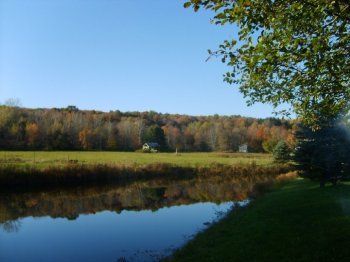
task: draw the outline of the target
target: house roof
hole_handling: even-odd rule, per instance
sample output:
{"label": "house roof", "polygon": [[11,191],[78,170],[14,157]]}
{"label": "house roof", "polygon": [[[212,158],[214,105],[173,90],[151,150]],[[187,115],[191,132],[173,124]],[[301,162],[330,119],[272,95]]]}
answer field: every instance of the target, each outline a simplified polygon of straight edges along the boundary
{"label": "house roof", "polygon": [[148,142],[143,145],[148,145],[150,147],[159,147],[159,144],[154,142]]}

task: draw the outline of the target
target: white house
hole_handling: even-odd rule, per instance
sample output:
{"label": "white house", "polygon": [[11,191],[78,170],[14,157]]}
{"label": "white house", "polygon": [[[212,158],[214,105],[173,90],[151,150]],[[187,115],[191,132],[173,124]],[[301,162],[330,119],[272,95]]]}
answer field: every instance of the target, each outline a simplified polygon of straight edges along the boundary
{"label": "white house", "polygon": [[159,148],[160,147],[158,143],[150,142],[146,143],[145,143],[142,148],[143,151],[152,152],[158,152]]}
{"label": "white house", "polygon": [[239,146],[239,150],[238,151],[242,153],[248,153],[248,145],[247,144],[243,144]]}

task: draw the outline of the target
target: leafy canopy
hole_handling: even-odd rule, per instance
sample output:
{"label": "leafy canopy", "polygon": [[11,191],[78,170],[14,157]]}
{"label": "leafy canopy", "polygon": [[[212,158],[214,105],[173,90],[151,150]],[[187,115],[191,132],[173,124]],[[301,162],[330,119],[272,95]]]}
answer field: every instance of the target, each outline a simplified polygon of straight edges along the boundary
{"label": "leafy canopy", "polygon": [[216,13],[212,21],[216,24],[236,24],[239,29],[237,39],[225,40],[216,52],[208,51],[213,56],[220,56],[223,62],[232,67],[232,71],[228,72],[224,75],[224,80],[232,84],[238,84],[241,91],[248,100],[248,105],[258,102],[269,103],[276,108],[283,103],[288,103],[292,107],[279,113],[289,114],[293,110],[307,126],[317,127],[320,117],[333,118],[341,111],[349,109],[350,83],[350,2],[346,0],[221,0],[190,0],[183,5],[187,7],[193,7],[195,11],[201,8],[212,10]]}

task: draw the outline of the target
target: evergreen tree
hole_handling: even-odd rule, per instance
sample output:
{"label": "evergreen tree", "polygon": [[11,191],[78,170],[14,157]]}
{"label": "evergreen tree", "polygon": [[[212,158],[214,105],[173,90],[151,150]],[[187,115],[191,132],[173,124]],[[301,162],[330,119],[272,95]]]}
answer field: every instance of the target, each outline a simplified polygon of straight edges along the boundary
{"label": "evergreen tree", "polygon": [[273,151],[273,153],[274,161],[280,163],[285,163],[289,161],[290,159],[290,150],[288,146],[285,141],[282,140],[278,142]]}
{"label": "evergreen tree", "polygon": [[162,128],[157,125],[151,125],[147,130],[144,138],[145,142],[154,142],[159,144],[161,150],[166,148],[166,142],[164,132]]}
{"label": "evergreen tree", "polygon": [[306,127],[302,127],[296,134],[298,141],[299,141],[295,152],[294,159],[303,176],[311,179],[320,181],[320,187],[324,186],[327,181],[331,182],[335,185],[339,179],[344,179],[349,174],[350,158],[350,143],[344,125],[337,125],[335,121],[333,121],[319,130],[312,130]]}

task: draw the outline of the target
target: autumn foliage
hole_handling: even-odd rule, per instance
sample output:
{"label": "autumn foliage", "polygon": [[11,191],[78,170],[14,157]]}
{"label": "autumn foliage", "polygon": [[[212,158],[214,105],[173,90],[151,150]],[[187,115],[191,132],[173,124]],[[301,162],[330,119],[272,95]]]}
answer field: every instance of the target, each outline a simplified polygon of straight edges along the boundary
{"label": "autumn foliage", "polygon": [[293,122],[274,118],[261,119],[236,116],[195,116],[162,114],[154,112],[124,112],[116,111],[104,112],[80,110],[73,106],[60,109],[32,109],[4,106],[0,106],[0,149],[7,150],[97,150],[134,151],[140,149],[145,142],[157,142],[162,145],[162,151],[213,151],[236,152],[240,144],[248,144],[250,152],[271,152],[278,141],[283,140],[290,145],[295,142],[292,134]]}

